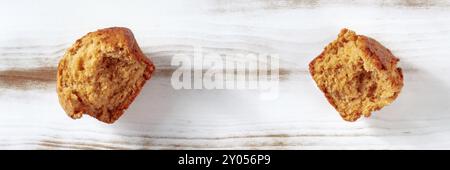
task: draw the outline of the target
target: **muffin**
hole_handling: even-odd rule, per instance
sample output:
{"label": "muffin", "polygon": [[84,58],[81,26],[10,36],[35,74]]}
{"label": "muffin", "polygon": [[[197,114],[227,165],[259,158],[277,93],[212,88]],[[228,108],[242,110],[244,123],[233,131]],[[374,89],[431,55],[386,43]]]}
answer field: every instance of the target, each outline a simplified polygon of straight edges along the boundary
{"label": "muffin", "polygon": [[340,114],[345,121],[355,121],[363,115],[368,118],[373,111],[379,110],[385,106],[393,102],[399,94],[403,86],[403,79],[402,70],[396,66],[400,60],[392,54],[390,50],[385,47],[375,40],[363,35],[357,35],[353,31],[346,29],[342,29],[337,39],[326,46],[320,55],[310,62],[309,66],[309,70],[314,80],[329,102]]}
{"label": "muffin", "polygon": [[143,53],[139,47],[132,33],[129,29],[120,27],[112,27],[91,32],[76,41],[66,52],[59,62],[57,73],[57,91],[60,103],[67,115],[74,119],[81,118],[83,114],[87,114],[105,123],[113,123],[120,117],[133,101],[140,92],[146,81],[150,79],[151,75],[155,68],[151,61]]}

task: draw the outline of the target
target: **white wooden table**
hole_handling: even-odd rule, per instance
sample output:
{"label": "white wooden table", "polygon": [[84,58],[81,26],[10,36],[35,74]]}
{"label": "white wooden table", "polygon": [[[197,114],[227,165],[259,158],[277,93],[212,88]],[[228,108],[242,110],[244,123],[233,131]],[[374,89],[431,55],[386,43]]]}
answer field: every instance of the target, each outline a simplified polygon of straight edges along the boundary
{"label": "white wooden table", "polygon": [[[255,0],[233,1],[220,0],[170,1],[64,1],[20,1],[0,1],[0,149],[7,149],[450,149],[450,2],[445,0],[350,1],[300,0]],[[58,60],[72,43],[87,32],[110,26],[123,26],[132,29],[142,49],[155,62],[158,70],[121,119],[112,125],[104,124],[88,116],[78,120],[71,120],[60,107],[55,89],[55,70]],[[367,118],[351,123],[343,121],[338,114],[327,102],[312,80],[307,71],[307,63],[318,55],[326,44],[335,38],[340,29],[346,27],[375,38],[393,51],[401,59],[400,64],[404,71],[405,85],[398,99],[391,105]],[[279,54],[282,70],[279,99],[268,101],[258,99],[260,92],[253,90],[174,90],[170,84],[171,71],[170,58],[177,53],[192,53],[193,47],[201,47],[204,51],[230,55],[237,53],[264,53]]]}

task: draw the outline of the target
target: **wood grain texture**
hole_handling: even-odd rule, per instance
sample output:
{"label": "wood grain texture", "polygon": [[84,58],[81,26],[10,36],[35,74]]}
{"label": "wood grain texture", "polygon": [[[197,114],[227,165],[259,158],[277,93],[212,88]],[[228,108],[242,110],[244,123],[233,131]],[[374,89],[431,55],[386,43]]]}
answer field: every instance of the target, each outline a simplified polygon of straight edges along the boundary
{"label": "wood grain texture", "polygon": [[[235,1],[213,0],[179,1],[161,1],[115,1],[77,1],[69,2],[47,1],[0,1],[0,41],[0,109],[0,148],[5,149],[450,149],[450,80],[449,76],[450,50],[450,2],[443,0],[352,1],[292,0],[273,1],[255,0]],[[55,70],[58,61],[68,47],[78,38],[90,31],[109,26],[124,26],[132,29],[142,49],[155,63],[157,67],[155,74],[121,119],[112,125],[103,124],[88,116],[76,121],[69,118],[59,105],[55,89]],[[344,122],[339,115],[327,102],[307,72],[307,63],[318,55],[326,44],[335,38],[340,29],[345,27],[377,39],[399,57],[401,66],[404,70],[405,85],[398,99],[391,105],[365,119],[352,123]],[[260,90],[176,90],[171,87],[170,80],[174,67],[170,65],[171,56],[182,53],[192,55],[195,48],[201,48],[204,54],[217,53],[224,55],[234,55],[238,53],[277,54],[281,57],[280,65],[282,70],[278,99],[269,101],[259,99]]]}

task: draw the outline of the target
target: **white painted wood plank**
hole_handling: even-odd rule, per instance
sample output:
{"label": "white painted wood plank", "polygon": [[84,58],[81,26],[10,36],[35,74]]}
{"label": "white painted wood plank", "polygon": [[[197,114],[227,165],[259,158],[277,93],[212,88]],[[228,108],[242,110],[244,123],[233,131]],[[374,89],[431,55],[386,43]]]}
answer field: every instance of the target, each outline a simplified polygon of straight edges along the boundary
{"label": "white painted wood plank", "polygon": [[[234,2],[217,0],[203,1],[137,1],[133,3],[94,1],[61,2],[57,1],[0,1],[0,44],[0,109],[0,148],[11,149],[238,149],[450,149],[450,78],[446,75],[449,71],[450,14],[448,1],[362,1],[352,5],[347,1],[267,1],[253,0]],[[107,26],[124,26],[132,28],[141,47],[155,62],[159,70],[120,120],[112,125],[103,124],[87,116],[75,121],[68,118],[58,104],[54,81],[54,70],[61,54],[78,38],[87,32]],[[352,123],[344,122],[333,108],[328,104],[307,73],[307,65],[338,32],[343,26],[375,38],[391,49],[401,60],[402,67],[405,71],[405,86],[400,96],[393,104],[374,114],[371,118]],[[191,54],[196,47],[202,48],[205,53],[219,53],[225,55],[233,55],[237,53],[279,54],[283,70],[279,99],[271,101],[259,100],[260,91],[253,90],[174,90],[170,84],[171,68],[169,64],[171,56],[181,53]]]}

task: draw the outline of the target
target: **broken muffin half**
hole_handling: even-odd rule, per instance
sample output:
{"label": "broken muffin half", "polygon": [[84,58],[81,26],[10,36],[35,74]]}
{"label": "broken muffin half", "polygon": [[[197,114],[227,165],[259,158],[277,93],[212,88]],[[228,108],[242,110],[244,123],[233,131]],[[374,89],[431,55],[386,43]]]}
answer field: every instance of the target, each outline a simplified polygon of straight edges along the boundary
{"label": "broken muffin half", "polygon": [[154,70],[154,66],[150,60],[143,54],[136,41],[132,33],[129,29],[120,27],[112,27],[89,33],[76,41],[66,52],[60,61],[58,66],[57,79],[57,92],[59,97],[59,101],[65,111],[71,118],[76,119],[81,118],[83,114],[88,114],[105,123],[113,123],[121,116],[139,93],[146,81],[150,79],[151,75]]}
{"label": "broken muffin half", "polygon": [[371,112],[378,110],[394,101],[400,92],[403,85],[403,78],[401,69],[397,67],[398,59],[386,48],[374,39],[361,35],[357,35],[353,31],[346,29],[342,29],[337,39],[330,43],[319,56],[309,63],[309,68],[310,72],[318,87],[324,92],[325,96],[329,102],[340,114],[345,121],[355,121],[362,115],[367,117],[371,115]]}

